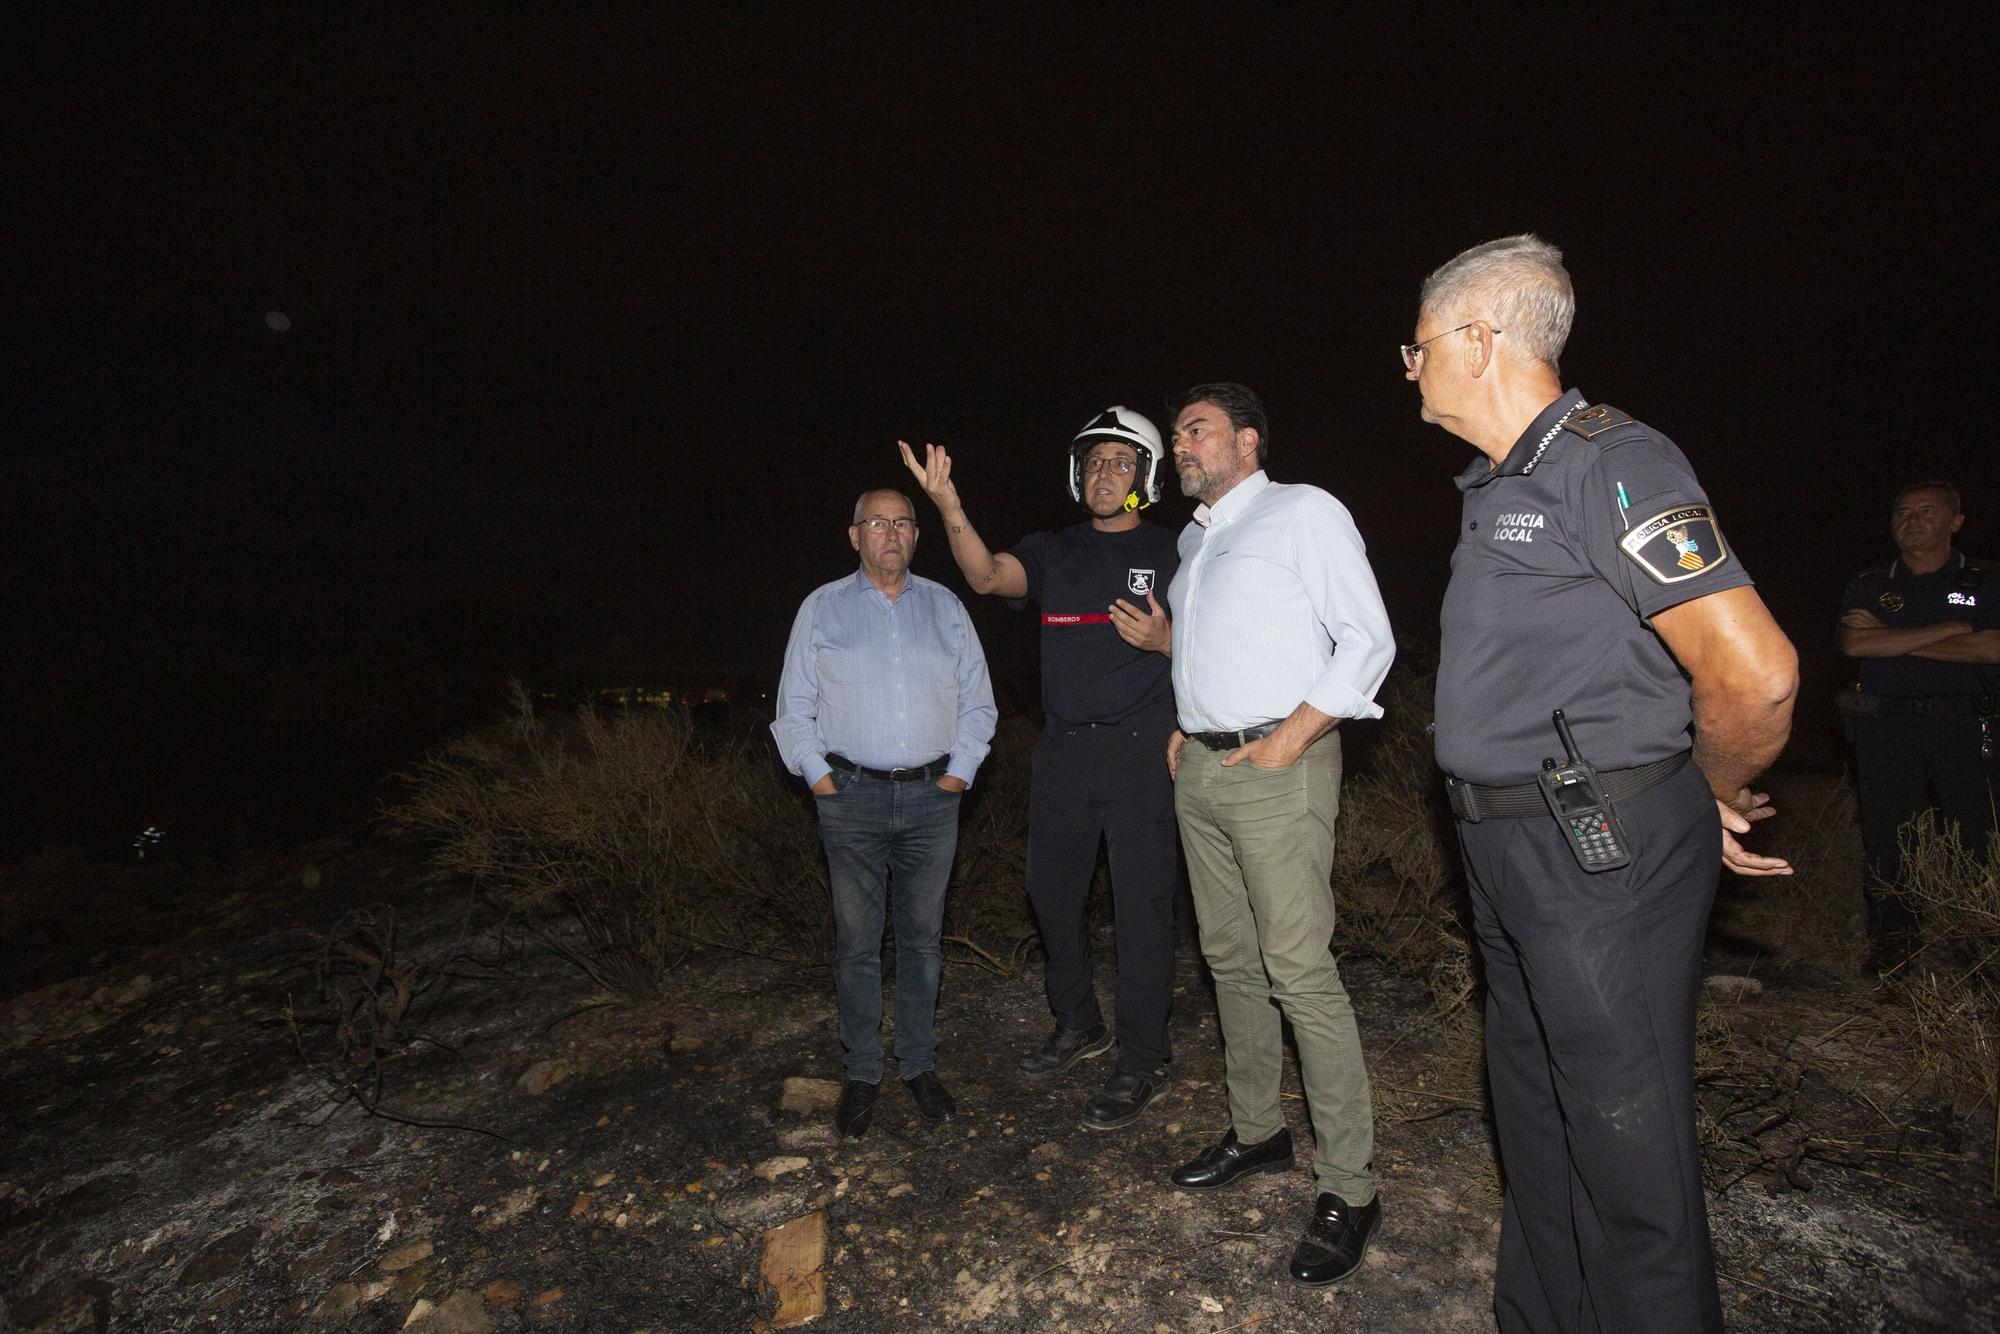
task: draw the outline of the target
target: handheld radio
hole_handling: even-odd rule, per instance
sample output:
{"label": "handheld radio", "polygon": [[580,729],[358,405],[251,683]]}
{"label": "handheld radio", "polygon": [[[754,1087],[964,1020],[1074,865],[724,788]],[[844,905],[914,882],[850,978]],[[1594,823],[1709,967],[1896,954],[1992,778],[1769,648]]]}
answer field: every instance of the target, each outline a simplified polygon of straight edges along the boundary
{"label": "handheld radio", "polygon": [[1579,863],[1587,873],[1623,867],[1631,861],[1626,835],[1594,767],[1581,758],[1562,709],[1553,712],[1553,721],[1565,747],[1567,762],[1559,766],[1554,759],[1545,759],[1537,779],[1547,803]]}

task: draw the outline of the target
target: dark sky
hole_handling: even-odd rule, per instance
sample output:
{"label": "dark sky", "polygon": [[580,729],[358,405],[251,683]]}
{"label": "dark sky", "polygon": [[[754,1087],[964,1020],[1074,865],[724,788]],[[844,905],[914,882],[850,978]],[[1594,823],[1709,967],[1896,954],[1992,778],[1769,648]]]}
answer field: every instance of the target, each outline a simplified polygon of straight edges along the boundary
{"label": "dark sky", "polygon": [[[1888,494],[1909,476],[1945,472],[1967,486],[1969,546],[2000,555],[1990,387],[1994,144],[1991,25],[1969,8],[1855,21],[1803,7],[1755,18],[1572,29],[1402,7],[1359,21],[1133,8],[1044,20],[861,8],[834,18],[671,9],[649,19],[495,16],[458,6],[399,17],[50,14],[6,42],[6,440],[11,695],[32,744],[62,752],[55,769],[146,794],[259,762],[256,744],[189,752],[190,733],[255,733],[310,767],[312,699],[607,661],[773,674],[798,599],[852,565],[842,528],[854,492],[901,476],[896,437],[950,444],[974,520],[996,542],[1070,520],[1059,461],[1069,435],[1111,401],[1156,413],[1165,393],[1204,378],[1252,383],[1272,410],[1275,477],[1327,486],[1355,511],[1402,631],[1432,629],[1467,447],[1420,422],[1396,361],[1423,273],[1468,244],[1530,228],[1564,246],[1580,295],[1566,378],[1669,432],[1689,454],[1780,620],[1818,651],[1841,580],[1886,549]],[[982,607],[988,651],[1006,674],[1032,670],[1029,624]],[[930,533],[916,568],[957,585],[941,533]]]}

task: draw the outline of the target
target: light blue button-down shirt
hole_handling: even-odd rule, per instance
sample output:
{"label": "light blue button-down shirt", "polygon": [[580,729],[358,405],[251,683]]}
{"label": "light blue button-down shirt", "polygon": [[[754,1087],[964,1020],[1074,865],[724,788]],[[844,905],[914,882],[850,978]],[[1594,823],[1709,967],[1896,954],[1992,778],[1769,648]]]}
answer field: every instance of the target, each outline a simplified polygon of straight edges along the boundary
{"label": "light blue button-down shirt", "polygon": [[826,754],[836,753],[859,765],[879,769],[922,766],[949,752],[948,773],[970,784],[987,751],[998,720],[983,649],[961,601],[942,585],[912,574],[893,602],[860,571],[820,587],[805,599],[794,622],[784,660],[773,731],[784,764],[811,786],[830,772]]}

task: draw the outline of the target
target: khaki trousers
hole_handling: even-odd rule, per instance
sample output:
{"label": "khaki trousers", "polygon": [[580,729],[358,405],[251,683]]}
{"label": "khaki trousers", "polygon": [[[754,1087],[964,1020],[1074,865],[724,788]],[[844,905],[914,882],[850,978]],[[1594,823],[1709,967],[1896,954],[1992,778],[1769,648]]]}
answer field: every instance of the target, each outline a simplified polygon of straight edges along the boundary
{"label": "khaki trousers", "polygon": [[1225,1054],[1226,1081],[1232,1126],[1242,1143],[1259,1143],[1286,1127],[1281,1108],[1282,1020],[1289,1020],[1297,1043],[1302,1081],[1317,1144],[1314,1167],[1319,1188],[1358,1206],[1373,1200],[1372,1100],[1355,1018],[1330,949],[1336,914],[1330,884],[1341,765],[1339,735],[1334,731],[1316,742],[1290,769],[1261,770],[1246,762],[1224,768],[1225,755],[1190,740],[1183,750],[1176,781],[1176,807],[1203,951],[1214,978]]}

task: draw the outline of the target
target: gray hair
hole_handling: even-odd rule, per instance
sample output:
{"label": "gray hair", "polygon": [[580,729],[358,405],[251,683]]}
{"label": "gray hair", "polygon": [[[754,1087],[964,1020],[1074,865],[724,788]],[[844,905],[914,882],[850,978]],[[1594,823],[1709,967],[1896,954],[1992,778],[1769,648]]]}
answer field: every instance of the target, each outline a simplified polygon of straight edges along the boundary
{"label": "gray hair", "polygon": [[1559,249],[1528,232],[1492,241],[1467,249],[1432,272],[1423,284],[1419,309],[1456,322],[1461,318],[1490,319],[1496,329],[1505,333],[1522,356],[1555,368],[1571,329],[1575,307],[1573,289]]}
{"label": "gray hair", "polygon": [[903,500],[912,518],[916,516],[917,510],[912,500],[907,494],[893,488],[878,487],[867,490],[860,494],[855,503],[851,522],[851,526],[858,526],[864,517],[867,502],[871,496],[879,494],[892,494]]}

